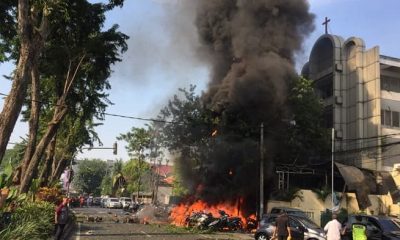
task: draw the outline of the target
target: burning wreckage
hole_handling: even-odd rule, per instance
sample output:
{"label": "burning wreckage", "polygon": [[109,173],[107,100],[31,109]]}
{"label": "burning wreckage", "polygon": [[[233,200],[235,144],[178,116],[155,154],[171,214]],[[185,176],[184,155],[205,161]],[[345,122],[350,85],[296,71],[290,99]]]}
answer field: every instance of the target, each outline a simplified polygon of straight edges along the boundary
{"label": "burning wreckage", "polygon": [[235,231],[242,230],[253,231],[258,226],[254,215],[245,218],[244,215],[240,210],[240,201],[238,201],[237,206],[227,203],[222,203],[212,206],[200,200],[190,204],[181,204],[172,209],[170,216],[170,218],[173,224],[178,226],[193,227],[202,230],[207,229],[221,231]]}

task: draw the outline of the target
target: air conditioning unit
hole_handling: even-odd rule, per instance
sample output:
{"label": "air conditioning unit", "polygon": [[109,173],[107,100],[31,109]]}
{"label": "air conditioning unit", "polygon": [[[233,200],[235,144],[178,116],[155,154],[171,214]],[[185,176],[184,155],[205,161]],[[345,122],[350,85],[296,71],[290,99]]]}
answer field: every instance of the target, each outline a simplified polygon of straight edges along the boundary
{"label": "air conditioning unit", "polygon": [[335,66],[336,71],[341,72],[343,71],[343,65],[339,63],[336,63]]}
{"label": "air conditioning unit", "polygon": [[343,98],[340,96],[335,96],[335,103],[339,105],[341,105],[343,102]]}

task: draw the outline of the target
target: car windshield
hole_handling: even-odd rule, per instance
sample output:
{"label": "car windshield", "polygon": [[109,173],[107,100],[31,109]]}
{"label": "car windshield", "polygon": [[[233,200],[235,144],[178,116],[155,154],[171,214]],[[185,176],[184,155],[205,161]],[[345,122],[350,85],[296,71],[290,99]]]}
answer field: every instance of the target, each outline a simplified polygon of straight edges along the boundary
{"label": "car windshield", "polygon": [[392,220],[388,219],[380,219],[379,221],[382,227],[384,232],[399,231],[400,231],[399,225],[398,227]]}
{"label": "car windshield", "polygon": [[307,228],[315,229],[320,228],[318,225],[309,219],[304,217],[298,219],[305,225],[306,229]]}
{"label": "car windshield", "polygon": [[118,202],[118,199],[114,198],[111,198],[110,201],[113,202]]}

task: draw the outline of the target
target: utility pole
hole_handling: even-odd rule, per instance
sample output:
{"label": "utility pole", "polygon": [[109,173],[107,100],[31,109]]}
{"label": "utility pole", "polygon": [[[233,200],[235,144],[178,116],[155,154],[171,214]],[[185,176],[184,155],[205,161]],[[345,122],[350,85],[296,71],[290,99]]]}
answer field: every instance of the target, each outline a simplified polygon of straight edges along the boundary
{"label": "utility pole", "polygon": [[335,131],[333,127],[332,126],[332,131],[331,136],[332,134],[331,145],[331,176],[332,174],[331,181],[331,193],[332,209],[332,213],[334,209],[334,151],[335,145],[334,140],[335,142]]}
{"label": "utility pole", "polygon": [[264,212],[264,125],[265,124],[261,123],[260,130],[260,206],[259,219],[261,219]]}
{"label": "utility pole", "polygon": [[136,195],[136,201],[139,202],[140,189],[141,185],[141,173],[142,157],[142,151],[139,151],[139,155],[138,160],[139,160],[138,165],[138,178],[137,183],[138,187]]}

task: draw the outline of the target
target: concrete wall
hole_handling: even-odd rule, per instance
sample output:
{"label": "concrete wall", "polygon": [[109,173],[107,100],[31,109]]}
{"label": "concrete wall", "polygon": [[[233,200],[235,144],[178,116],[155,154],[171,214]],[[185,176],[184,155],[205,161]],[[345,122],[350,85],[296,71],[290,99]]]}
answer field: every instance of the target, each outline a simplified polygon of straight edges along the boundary
{"label": "concrete wall", "polygon": [[[267,205],[267,213],[274,207],[289,207],[301,209],[302,211],[306,212],[309,217],[316,223],[320,226],[321,214],[327,209],[331,209],[331,194],[323,201],[319,199],[315,193],[310,190],[300,190],[300,194],[302,197],[302,199],[296,198],[292,202],[276,201],[269,201]],[[398,204],[394,204],[389,194],[380,196],[376,195],[370,195],[369,198],[372,204],[373,205],[366,210],[366,214],[372,214],[376,215],[381,214],[385,215],[400,216],[400,209]],[[349,214],[356,213],[360,212],[356,198],[355,193],[345,193],[345,195],[342,199],[340,203],[340,208],[343,208],[347,210]],[[399,175],[397,180],[400,184],[400,179]]]}

